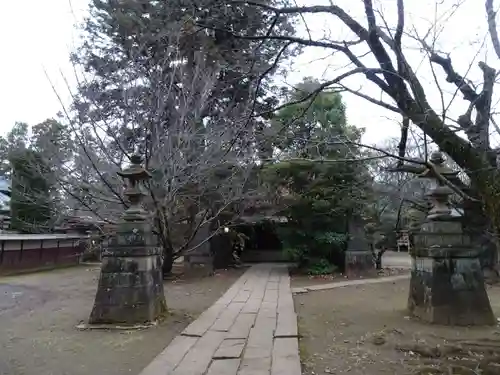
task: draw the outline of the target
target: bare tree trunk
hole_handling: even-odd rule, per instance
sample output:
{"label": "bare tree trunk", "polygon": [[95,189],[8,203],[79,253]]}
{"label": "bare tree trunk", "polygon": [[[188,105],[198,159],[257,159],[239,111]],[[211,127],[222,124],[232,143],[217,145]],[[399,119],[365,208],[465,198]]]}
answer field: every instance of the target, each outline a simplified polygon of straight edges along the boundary
{"label": "bare tree trunk", "polygon": [[383,252],[381,251],[380,250],[377,254],[375,261],[375,264],[376,270],[381,270],[382,268],[382,258]]}
{"label": "bare tree trunk", "polygon": [[171,275],[172,271],[174,258],[173,255],[173,249],[164,246],[163,249],[163,255],[162,272],[164,277]]}

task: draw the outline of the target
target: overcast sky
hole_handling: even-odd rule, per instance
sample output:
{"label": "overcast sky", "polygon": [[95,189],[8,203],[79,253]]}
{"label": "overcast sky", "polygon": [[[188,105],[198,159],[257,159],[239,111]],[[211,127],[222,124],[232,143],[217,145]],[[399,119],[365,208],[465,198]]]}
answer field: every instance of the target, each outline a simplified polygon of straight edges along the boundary
{"label": "overcast sky", "polygon": [[[84,18],[88,0],[17,0],[13,1],[3,1],[0,7],[0,36],[4,53],[0,62],[0,134],[6,133],[17,120],[35,124],[55,115],[61,108],[45,74],[45,69],[65,101],[69,98],[59,71],[71,78],[71,67],[68,62],[68,55],[74,46],[76,34],[73,26]],[[469,75],[475,81],[481,74],[477,66],[479,59],[486,59],[491,66],[500,69],[499,61],[488,49],[489,40],[484,44],[486,29],[484,1],[466,0],[451,19],[441,18],[439,25],[445,28],[436,47],[451,54],[456,69],[464,74],[472,63]],[[378,142],[389,136],[398,134],[398,118],[391,113],[354,96],[346,94],[344,98],[348,111],[348,119],[351,124],[367,128],[365,142]],[[294,84],[307,74],[325,79],[332,78],[344,71],[340,68],[348,61],[336,55],[325,59],[328,53],[320,49],[309,49],[296,61],[286,82]],[[440,17],[451,9],[456,0],[406,0],[407,18],[407,31],[414,26],[423,35],[435,18]],[[407,55],[428,90],[428,99],[438,111],[442,101],[433,81],[432,72],[427,61],[422,62],[422,53],[416,49]],[[328,32],[335,40],[351,36],[333,16],[311,16],[306,18],[309,30],[315,36],[321,36]],[[362,0],[338,0],[334,4],[343,6],[353,16],[364,24]],[[376,3],[390,25],[395,25],[395,0],[381,0]],[[363,77],[359,76],[346,81],[352,89],[363,89],[365,93],[379,97],[379,90],[367,85]],[[462,100],[456,99],[451,109],[453,113],[460,113],[466,105]],[[329,4],[329,0],[298,0],[302,5]],[[453,97],[454,87],[443,80],[443,89],[449,92],[445,99]],[[436,73],[443,78],[438,66]],[[481,53],[476,54],[482,45]]]}

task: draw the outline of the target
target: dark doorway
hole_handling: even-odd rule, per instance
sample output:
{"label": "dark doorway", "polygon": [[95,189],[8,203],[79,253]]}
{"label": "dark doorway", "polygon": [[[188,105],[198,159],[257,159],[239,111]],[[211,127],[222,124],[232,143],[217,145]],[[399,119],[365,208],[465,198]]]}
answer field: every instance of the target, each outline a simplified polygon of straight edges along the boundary
{"label": "dark doorway", "polygon": [[246,244],[245,250],[242,256],[242,260],[245,262],[280,262],[285,261],[282,250],[282,244],[277,233],[277,226],[284,224],[282,224],[271,221],[261,221],[254,223],[246,223],[235,226],[235,230],[244,234],[249,238]]}

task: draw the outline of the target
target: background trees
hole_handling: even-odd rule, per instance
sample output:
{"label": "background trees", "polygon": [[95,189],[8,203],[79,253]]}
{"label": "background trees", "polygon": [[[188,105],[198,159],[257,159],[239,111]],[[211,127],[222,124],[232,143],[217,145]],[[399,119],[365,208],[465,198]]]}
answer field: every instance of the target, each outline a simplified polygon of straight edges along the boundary
{"label": "background trees", "polygon": [[30,133],[28,124],[20,123],[15,124],[5,137],[0,137],[0,174],[11,181],[12,193],[10,202],[11,216],[11,229],[23,232],[37,233],[51,231],[55,223],[64,212],[61,193],[56,186],[57,171],[60,171],[64,163],[68,161],[71,155],[71,142],[65,126],[52,118],[33,126]]}
{"label": "background trees", "polygon": [[290,91],[287,96],[288,101],[301,103],[288,106],[277,112],[271,123],[271,132],[277,161],[266,165],[263,172],[269,182],[282,196],[282,207],[281,214],[287,218],[288,222],[287,226],[281,230],[282,241],[290,257],[315,273],[330,272],[333,264],[340,265],[343,251],[348,237],[348,221],[355,216],[360,216],[368,192],[371,188],[371,178],[366,163],[363,159],[363,152],[357,145],[363,131],[346,123],[345,109],[340,94],[333,92],[322,92],[310,100],[300,101],[318,87],[318,82],[308,78],[294,90]]}
{"label": "background trees", "polygon": [[37,233],[50,231],[54,213],[50,193],[50,187],[48,180],[45,176],[48,172],[48,167],[36,151],[26,149],[17,151],[10,156],[10,163],[12,170],[11,174],[12,178],[12,191],[10,203],[11,215],[11,229],[23,233]]}
{"label": "background trees", "polygon": [[[259,193],[247,183],[255,168],[255,140],[263,126],[264,117],[249,117],[249,113],[269,111],[276,102],[270,78],[280,70],[282,59],[273,59],[277,54],[286,59],[295,53],[296,48],[283,50],[288,43],[277,40],[265,45],[253,40],[236,40],[220,29],[227,28],[240,32],[265,32],[270,23],[283,33],[293,33],[293,20],[275,19],[273,12],[243,4],[233,7],[224,2],[203,0],[195,1],[178,0],[166,2],[94,0],[91,4],[90,15],[83,27],[84,41],[71,58],[77,70],[82,72],[72,108],[66,112],[75,148],[71,174],[66,173],[59,179],[62,189],[79,205],[84,205],[98,217],[114,222],[122,205],[121,184],[114,173],[126,164],[131,154],[137,151],[145,156],[146,167],[154,174],[148,187],[149,199],[146,203],[164,250],[166,273],[173,259],[190,250],[193,238],[201,227],[215,224],[222,212],[237,214],[243,200]],[[195,26],[201,21],[215,30],[204,32]],[[274,4],[287,4],[283,0]]]}
{"label": "background trees", "polygon": [[[71,57],[79,83],[71,107],[65,108],[63,120],[49,120],[35,127],[29,137],[26,125],[18,124],[0,144],[3,174],[10,174],[9,150],[27,148],[48,165],[47,187],[58,212],[85,211],[88,215],[113,224],[127,203],[122,198],[123,183],[115,175],[136,151],[145,156],[146,167],[153,172],[146,203],[168,260],[190,251],[198,229],[231,220],[256,201],[270,195],[259,179],[262,175],[271,186],[285,188],[289,200],[284,207],[290,219],[307,207],[311,216],[329,217],[324,228],[339,224],[331,233],[341,233],[340,216],[354,212],[393,229],[404,219],[405,201],[414,206],[421,206],[421,183],[410,182],[420,167],[428,164],[429,138],[452,157],[465,174],[464,180],[451,181],[468,214],[482,220],[467,220],[497,233],[495,196],[499,182],[494,154],[488,134],[491,121],[492,69],[482,62],[483,82],[479,87],[454,71],[450,59],[436,50],[437,24],[424,33],[414,29],[405,16],[405,1],[399,0],[394,9],[394,22],[389,22],[371,0],[360,1],[346,7],[316,4],[301,7],[287,1],[241,1],[179,0],[169,2],[94,0],[84,26],[82,43]],[[348,123],[339,91],[352,93],[401,116],[401,139],[385,148],[360,143],[361,131]],[[327,81],[308,78],[294,88],[280,89],[274,78],[284,76],[286,64],[306,47],[323,48],[349,61],[344,70]],[[442,103],[430,103],[421,76],[408,52],[416,43],[430,63],[436,87],[456,90],[450,101],[460,92],[469,103],[462,116],[452,119],[444,93]],[[321,35],[296,30],[299,23],[309,22],[309,16],[321,14],[348,32],[343,40],[335,35]],[[349,77],[361,76],[381,93],[380,97],[351,89]],[[490,0],[484,7],[492,46],[496,44],[495,21]],[[316,224],[296,221],[299,226],[321,229]],[[363,16],[354,13],[358,6]],[[362,204],[366,212],[357,209]]]}
{"label": "background trees", "polygon": [[[398,0],[390,15],[380,6],[371,0],[364,0],[344,7],[334,4],[325,5],[321,3],[300,6],[276,7],[253,1],[245,1],[246,4],[275,13],[277,17],[283,18],[301,16],[307,23],[313,15],[322,15],[347,33],[345,38],[334,35],[301,35],[245,34],[231,33],[235,39],[267,41],[284,40],[292,45],[325,49],[337,56],[342,56],[347,63],[339,73],[321,83],[316,92],[331,88],[344,89],[401,116],[401,141],[396,159],[419,164],[406,155],[406,145],[411,124],[419,129],[427,139],[431,139],[442,151],[446,152],[468,177],[469,187],[455,190],[463,197],[467,196],[467,212],[476,218],[475,223],[481,222],[482,232],[490,226],[495,239],[500,231],[499,209],[497,196],[500,188],[500,178],[496,162],[495,152],[490,141],[491,126],[495,124],[492,114],[492,101],[497,70],[485,60],[474,63],[476,55],[472,56],[469,70],[479,69],[483,79],[475,84],[466,77],[467,72],[457,72],[450,57],[438,50],[439,37],[446,21],[464,4],[435,3],[435,21],[424,29],[415,27],[407,13],[404,0]],[[476,26],[486,26],[488,33],[483,45],[491,46],[496,58],[500,57],[495,10],[492,0],[488,0],[485,4],[474,4],[482,9],[485,18],[469,21]],[[436,102],[429,102],[428,91],[419,62],[410,51],[416,49],[421,51],[421,57],[430,63],[429,75],[433,81],[433,88],[442,98]],[[348,83],[351,76],[363,76],[381,95],[373,95],[352,89]],[[463,96],[461,115],[453,116],[449,108],[456,100],[457,96]],[[426,152],[422,163],[429,165]]]}

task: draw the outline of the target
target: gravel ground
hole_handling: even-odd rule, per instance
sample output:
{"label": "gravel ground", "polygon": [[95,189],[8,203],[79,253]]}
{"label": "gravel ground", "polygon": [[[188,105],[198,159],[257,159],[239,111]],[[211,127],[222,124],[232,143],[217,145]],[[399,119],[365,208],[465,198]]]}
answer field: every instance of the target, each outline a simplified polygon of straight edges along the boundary
{"label": "gravel ground", "polygon": [[[480,373],[487,374],[500,374],[500,327],[472,328],[463,328],[429,325],[410,320],[406,314],[406,306],[408,294],[408,280],[369,285],[356,286],[312,292],[296,295],[294,299],[299,319],[300,344],[304,375],[343,374],[357,375],[416,374],[452,374],[471,375]],[[500,286],[492,286],[487,289],[496,316],[500,316]],[[446,354],[445,348],[460,348],[457,353]],[[477,368],[481,368],[483,372],[476,372]]]}
{"label": "gravel ground", "polygon": [[243,272],[243,269],[222,271],[211,277],[202,278],[192,275],[188,278],[178,278],[165,282],[165,290],[168,306],[171,312],[170,316],[159,326],[139,331],[104,331],[98,330],[80,331],[75,328],[78,323],[86,321],[92,308],[99,274],[99,266],[81,267],[33,274],[0,278],[0,375],[112,375],[137,374],[191,321],[218,299]]}

